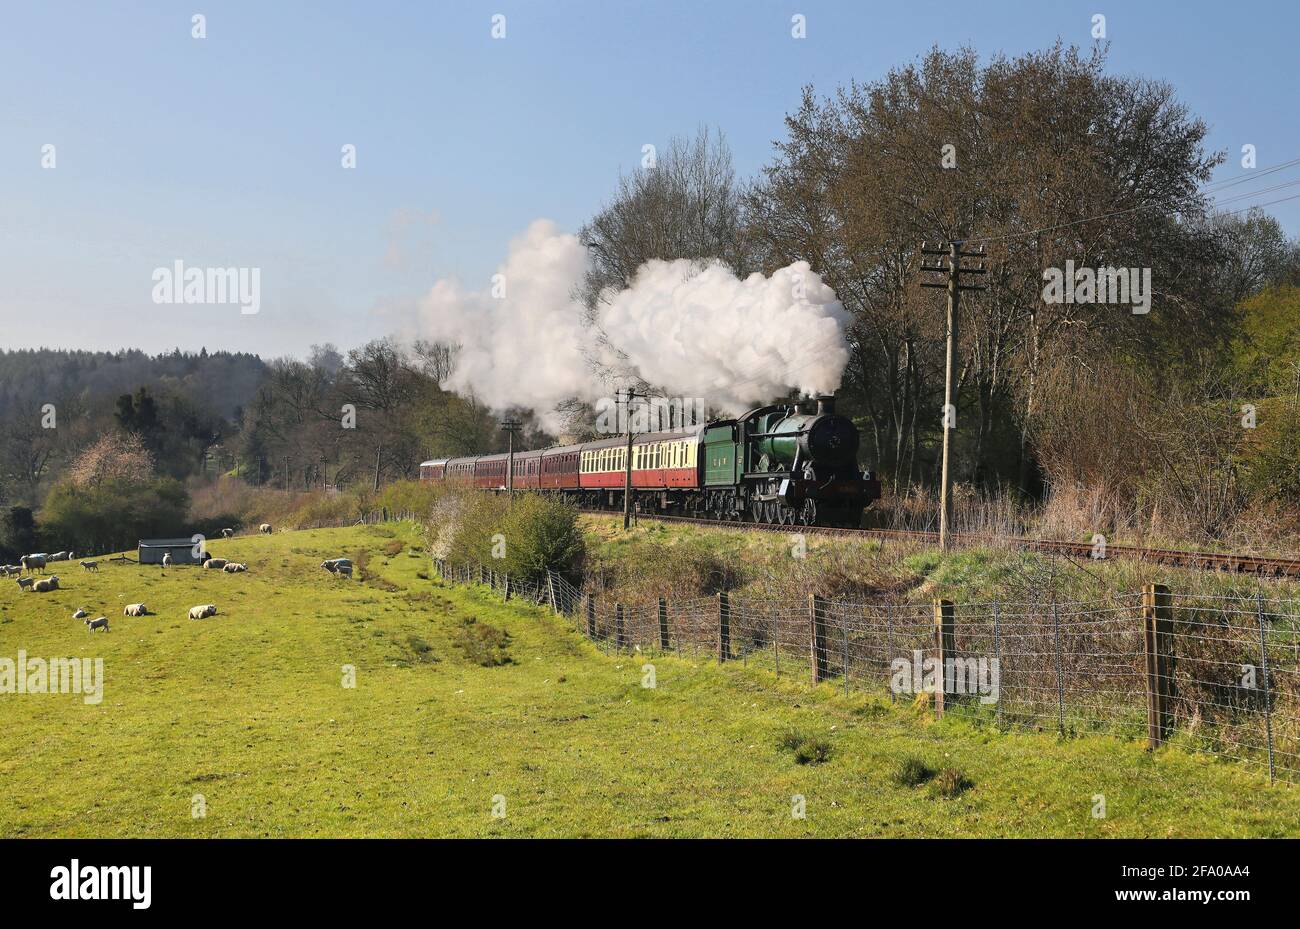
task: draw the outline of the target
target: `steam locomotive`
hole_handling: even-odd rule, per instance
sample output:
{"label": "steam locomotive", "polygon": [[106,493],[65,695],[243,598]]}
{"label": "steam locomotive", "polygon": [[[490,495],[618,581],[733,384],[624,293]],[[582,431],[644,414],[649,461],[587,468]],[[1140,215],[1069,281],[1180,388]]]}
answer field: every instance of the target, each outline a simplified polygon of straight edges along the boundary
{"label": "steam locomotive", "polygon": [[[865,507],[880,497],[880,485],[872,473],[858,468],[859,433],[852,421],[835,413],[833,396],[818,397],[815,410],[800,404],[758,407],[735,419],[724,419],[674,431],[633,436],[631,482],[637,512],[776,524],[858,527]],[[622,510],[628,451],[626,435],[579,444],[513,453],[513,488],[554,492],[584,509]],[[511,486],[509,454],[496,454],[430,460],[420,464],[420,480],[462,484],[500,493]]]}

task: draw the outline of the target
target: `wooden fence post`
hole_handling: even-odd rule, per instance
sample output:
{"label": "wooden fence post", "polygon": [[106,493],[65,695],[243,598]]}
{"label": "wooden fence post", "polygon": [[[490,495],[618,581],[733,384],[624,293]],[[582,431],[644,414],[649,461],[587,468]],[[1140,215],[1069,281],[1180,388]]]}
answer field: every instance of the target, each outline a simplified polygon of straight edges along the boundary
{"label": "wooden fence post", "polygon": [[718,600],[719,629],[718,636],[718,662],[723,663],[731,658],[730,640],[730,609],[728,596],[727,592],[719,592],[717,596]]}
{"label": "wooden fence post", "polygon": [[487,584],[487,570],[485,566],[481,565],[479,567],[479,584]]}
{"label": "wooden fence post", "polygon": [[505,574],[504,579],[504,601],[509,602],[511,598],[511,582],[509,574]]}
{"label": "wooden fence post", "polygon": [[1143,588],[1143,619],[1147,682],[1148,712],[1148,745],[1152,750],[1163,743],[1170,727],[1174,689],[1175,658],[1173,648],[1173,617],[1172,596],[1166,585],[1151,584]]}
{"label": "wooden fence post", "polygon": [[955,656],[954,604],[949,600],[935,599],[934,606],[935,642],[938,655],[938,678],[936,685],[934,706],[936,718],[942,718],[945,712],[946,694],[949,684],[949,675],[948,670]]}
{"label": "wooden fence post", "polygon": [[665,598],[658,598],[658,608],[659,646],[661,650],[666,651],[670,648],[670,640],[668,620],[666,602]]}
{"label": "wooden fence post", "polygon": [[809,594],[810,656],[813,684],[819,683],[828,676],[828,657],[826,649],[824,599],[816,594]]}
{"label": "wooden fence post", "polygon": [[624,608],[622,604],[616,604],[615,609],[615,645],[617,649],[622,649],[626,648],[626,642],[624,618]]}
{"label": "wooden fence post", "polygon": [[547,575],[547,590],[549,601],[554,614],[558,614],[558,609],[553,576],[552,572],[548,568]]}
{"label": "wooden fence post", "polygon": [[597,636],[596,607],[596,598],[588,594],[586,597],[586,616],[587,634],[590,639],[595,640]]}

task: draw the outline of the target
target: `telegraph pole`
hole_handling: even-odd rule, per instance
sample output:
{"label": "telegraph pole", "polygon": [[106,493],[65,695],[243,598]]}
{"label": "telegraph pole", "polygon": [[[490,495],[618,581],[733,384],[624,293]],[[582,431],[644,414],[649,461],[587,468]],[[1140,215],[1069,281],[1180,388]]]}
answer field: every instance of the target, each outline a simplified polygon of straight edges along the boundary
{"label": "telegraph pole", "polygon": [[633,440],[632,417],[632,400],[638,395],[630,388],[627,388],[625,397],[627,422],[627,434],[623,526],[624,530],[630,529],[632,493],[632,468]]}
{"label": "telegraph pole", "polygon": [[376,493],[379,488],[382,449],[382,445],[378,445],[376,453],[373,481],[373,489]]}
{"label": "telegraph pole", "polygon": [[514,489],[514,469],[513,465],[514,455],[514,435],[521,427],[521,422],[513,419],[507,419],[500,422],[500,427],[508,433],[508,451],[507,486],[509,497],[513,501]]}
{"label": "telegraph pole", "polygon": [[946,323],[945,378],[943,416],[943,431],[939,542],[941,548],[948,548],[951,514],[951,484],[952,476],[951,459],[952,433],[956,428],[956,358],[958,343],[958,317],[960,293],[964,290],[977,291],[985,289],[983,285],[967,285],[961,283],[961,274],[985,274],[983,262],[976,268],[962,268],[961,258],[984,258],[984,251],[982,245],[978,252],[962,252],[960,239],[949,242],[947,250],[927,248],[927,243],[922,242],[922,254],[947,257],[946,267],[938,263],[929,266],[922,258],[921,270],[946,273],[947,282],[923,281],[922,287],[943,288],[948,292]]}

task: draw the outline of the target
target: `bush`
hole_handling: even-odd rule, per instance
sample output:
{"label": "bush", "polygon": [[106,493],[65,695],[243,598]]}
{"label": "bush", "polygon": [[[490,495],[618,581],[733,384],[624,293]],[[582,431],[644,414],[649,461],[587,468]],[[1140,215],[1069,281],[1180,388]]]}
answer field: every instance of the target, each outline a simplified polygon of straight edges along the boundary
{"label": "bush", "polygon": [[478,494],[461,499],[446,557],[454,563],[476,563],[493,566],[496,570],[525,581],[539,581],[549,569],[575,576],[580,569],[585,553],[585,546],[576,508],[555,499],[538,494],[517,494],[512,506],[507,497]]}
{"label": "bush", "polygon": [[90,553],[104,553],[134,548],[142,537],[185,537],[191,534],[188,518],[189,497],[181,483],[172,478],[145,480],[110,478],[98,483],[79,486],[69,481],[58,484],[51,492],[40,514],[40,524],[44,543],[50,547]]}
{"label": "bush", "polygon": [[482,667],[496,667],[513,663],[507,649],[510,641],[509,632],[486,623],[479,623],[475,617],[468,617],[463,622],[454,643],[455,647],[462,651],[467,659]]}

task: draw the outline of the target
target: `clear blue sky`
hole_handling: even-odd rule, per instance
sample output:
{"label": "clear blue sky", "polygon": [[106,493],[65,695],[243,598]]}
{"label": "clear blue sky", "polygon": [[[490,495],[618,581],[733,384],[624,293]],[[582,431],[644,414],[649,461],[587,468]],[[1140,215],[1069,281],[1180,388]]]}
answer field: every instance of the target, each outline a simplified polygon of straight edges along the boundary
{"label": "clear blue sky", "polygon": [[[640,157],[641,147],[710,123],[726,131],[742,176],[758,171],[806,82],[826,92],[851,78],[870,80],[938,45],[1013,54],[1063,41],[1089,46],[1092,14],[1106,14],[1111,70],[1166,79],[1211,127],[1209,144],[1230,154],[1219,176],[1238,175],[1241,144],[1256,144],[1260,168],[1300,156],[1295,48],[1300,22],[1297,3],[1051,2],[928,3],[735,0],[731,2],[543,2],[227,2],[6,2],[0,20],[0,346],[218,348],[300,354],[313,342],[332,341],[346,348],[407,325],[409,304],[444,275],[484,288],[511,238],[540,216],[574,232]],[[244,317],[235,307],[159,307],[150,300],[152,270],[180,258],[188,264],[261,267],[262,312]],[[1300,200],[1272,208],[1291,234],[1300,233]],[[358,169],[340,168],[340,146],[357,145]],[[207,39],[191,38],[191,14],[207,16]],[[807,39],[790,38],[790,17],[807,16]],[[506,39],[490,38],[492,14],[506,15]],[[56,145],[57,168],[41,169],[41,146]]]}

